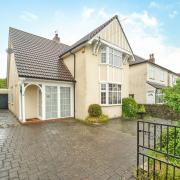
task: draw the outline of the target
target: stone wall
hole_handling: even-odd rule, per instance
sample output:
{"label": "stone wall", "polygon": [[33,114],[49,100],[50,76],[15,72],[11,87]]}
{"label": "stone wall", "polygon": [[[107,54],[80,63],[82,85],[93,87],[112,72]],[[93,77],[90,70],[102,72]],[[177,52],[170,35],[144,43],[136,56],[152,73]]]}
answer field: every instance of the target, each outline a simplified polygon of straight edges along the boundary
{"label": "stone wall", "polygon": [[176,120],[180,120],[180,113],[175,112],[170,108],[166,105],[154,104],[144,104],[146,111],[147,114],[153,117],[161,118],[165,119]]}

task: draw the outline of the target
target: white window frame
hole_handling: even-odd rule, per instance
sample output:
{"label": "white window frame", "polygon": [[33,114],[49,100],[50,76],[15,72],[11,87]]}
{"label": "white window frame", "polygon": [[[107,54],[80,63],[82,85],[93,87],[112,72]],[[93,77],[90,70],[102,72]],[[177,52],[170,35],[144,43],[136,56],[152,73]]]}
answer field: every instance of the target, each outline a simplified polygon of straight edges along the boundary
{"label": "white window frame", "polygon": [[156,101],[157,97],[158,97],[158,98],[162,96],[163,99],[163,94],[160,90],[160,93],[159,90],[160,89],[156,90],[155,95],[155,103],[158,104],[163,104],[164,103],[162,99],[162,102],[158,102]]}
{"label": "white window frame", "polygon": [[[122,68],[123,64],[122,52],[118,50],[108,46],[103,46],[101,49],[101,53],[100,64],[105,64],[111,66],[111,67]],[[115,56],[118,57],[119,57],[119,66],[115,64],[114,63]],[[103,62],[102,59],[102,54],[103,54],[106,53],[106,62]],[[110,54],[112,54],[112,63],[110,63]],[[112,50],[112,53],[109,51]],[[105,48],[105,52],[104,50]]]}
{"label": "white window frame", "polygon": [[[106,82],[100,82],[100,102],[101,106],[113,106],[122,105],[122,85],[121,83],[117,83],[111,82],[113,83],[109,82],[108,83]],[[109,101],[109,84],[114,84],[118,86],[119,84],[121,86],[121,90],[119,91],[117,89],[116,94],[117,92],[117,102],[118,100],[118,92],[121,92],[120,93],[120,97],[121,95],[120,100],[121,102],[116,104],[110,104]],[[104,92],[106,93],[106,104],[102,104],[101,101],[102,103],[101,98],[102,98],[101,93]],[[106,90],[102,90],[101,87],[102,84],[106,86]]]}
{"label": "white window frame", "polygon": [[154,80],[155,78],[155,67],[150,66],[149,71],[149,78]]}
{"label": "white window frame", "polygon": [[160,81],[164,82],[165,80],[165,72],[162,70],[161,69],[160,76]]}
{"label": "white window frame", "polygon": [[172,84],[175,85],[176,83],[177,78],[173,75],[172,76]]}

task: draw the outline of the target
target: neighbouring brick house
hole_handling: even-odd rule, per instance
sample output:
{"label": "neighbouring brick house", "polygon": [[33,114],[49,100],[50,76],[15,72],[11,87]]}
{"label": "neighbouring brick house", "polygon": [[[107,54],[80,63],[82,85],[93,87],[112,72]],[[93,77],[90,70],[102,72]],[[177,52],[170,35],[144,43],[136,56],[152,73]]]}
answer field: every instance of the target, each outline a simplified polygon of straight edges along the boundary
{"label": "neighbouring brick house", "polygon": [[134,97],[137,102],[143,104],[153,104],[157,103],[158,104],[163,103],[162,98],[162,94],[161,89],[168,86],[173,86],[176,82],[177,78],[180,77],[177,73],[174,72],[155,63],[155,59],[154,54],[150,54],[150,55],[149,59],[145,59],[135,55],[135,61],[130,63],[130,74],[129,78],[130,82],[129,87],[130,96]]}
{"label": "neighbouring brick house", "polygon": [[24,122],[28,119],[37,118],[41,120],[61,118],[74,117],[80,119],[85,119],[88,114],[88,108],[90,104],[96,103],[101,105],[103,112],[111,117],[117,117],[121,115],[122,105],[121,107],[122,97],[129,97],[129,63],[134,61],[133,53],[123,30],[117,16],[115,16],[91,32],[71,46],[66,45],[61,42],[58,34],[51,40],[38,36],[13,28],[9,28],[8,63],[8,75],[7,79],[9,91],[9,108],[17,117],[20,121]]}

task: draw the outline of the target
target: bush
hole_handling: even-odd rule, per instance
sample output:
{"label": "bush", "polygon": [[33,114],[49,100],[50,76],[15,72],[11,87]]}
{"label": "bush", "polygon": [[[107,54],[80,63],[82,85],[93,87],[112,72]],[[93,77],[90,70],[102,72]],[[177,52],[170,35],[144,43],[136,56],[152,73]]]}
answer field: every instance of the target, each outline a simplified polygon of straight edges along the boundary
{"label": "bush", "polygon": [[99,118],[99,121],[102,122],[107,122],[109,119],[108,115],[106,115],[102,114]]}
{"label": "bush", "polygon": [[146,111],[144,105],[140,104],[138,106],[138,113],[145,113]]}
{"label": "bush", "polygon": [[130,98],[123,98],[122,103],[122,112],[123,118],[127,119],[131,119],[136,117],[137,115],[138,110],[138,106],[136,102],[133,98],[129,97]]}
{"label": "bush", "polygon": [[96,104],[93,104],[89,106],[88,111],[90,117],[98,117],[102,115],[102,110],[100,105]]}
{"label": "bush", "polygon": [[90,117],[90,116],[86,118],[86,122],[94,124],[92,123],[104,123],[108,121],[109,119],[110,118],[106,115],[103,114],[98,117]]}

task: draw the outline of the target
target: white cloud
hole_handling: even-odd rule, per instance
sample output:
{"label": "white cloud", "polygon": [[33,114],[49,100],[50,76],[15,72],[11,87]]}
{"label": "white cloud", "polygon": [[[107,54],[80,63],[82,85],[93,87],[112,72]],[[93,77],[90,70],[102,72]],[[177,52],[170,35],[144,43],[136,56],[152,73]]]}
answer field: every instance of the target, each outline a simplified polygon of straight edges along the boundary
{"label": "white cloud", "polygon": [[136,23],[139,23],[135,21],[139,21],[142,23],[143,23],[144,26],[149,27],[156,27],[158,24],[158,20],[154,17],[150,15],[147,11],[142,12],[144,13],[137,13],[135,12],[129,15],[132,17],[130,19]]}
{"label": "white cloud", "polygon": [[94,12],[95,10],[93,8],[83,7],[82,16],[82,18],[86,20],[90,18]]}
{"label": "white cloud", "polygon": [[157,2],[153,1],[151,1],[149,5],[150,8],[159,8],[160,6]]}
{"label": "white cloud", "polygon": [[110,15],[106,12],[104,8],[103,8],[99,10],[98,15],[103,18],[106,19],[110,17]]}
{"label": "white cloud", "polygon": [[21,15],[20,16],[21,20],[22,18],[23,20],[28,22],[35,21],[38,19],[38,16],[32,13],[27,11],[23,11]]}
{"label": "white cloud", "polygon": [[[168,38],[161,32],[162,25],[158,23],[158,21],[155,17],[151,16],[147,13],[145,17],[150,17],[151,20],[147,18],[146,25],[148,26],[144,26],[143,13],[131,13],[133,14],[121,15],[121,17],[126,16],[130,17],[126,20],[122,22],[125,32],[134,52],[134,53],[143,57],[148,60],[150,52],[155,54],[155,56],[157,64],[161,65],[176,72],[179,72],[180,62],[180,47],[173,46],[165,43],[165,40]],[[157,23],[150,23],[153,18],[154,19],[153,21]],[[150,25],[151,28],[146,28]]]}
{"label": "white cloud", "polygon": [[178,13],[175,9],[174,11],[172,11],[169,15],[170,18],[173,18],[178,15]]}

